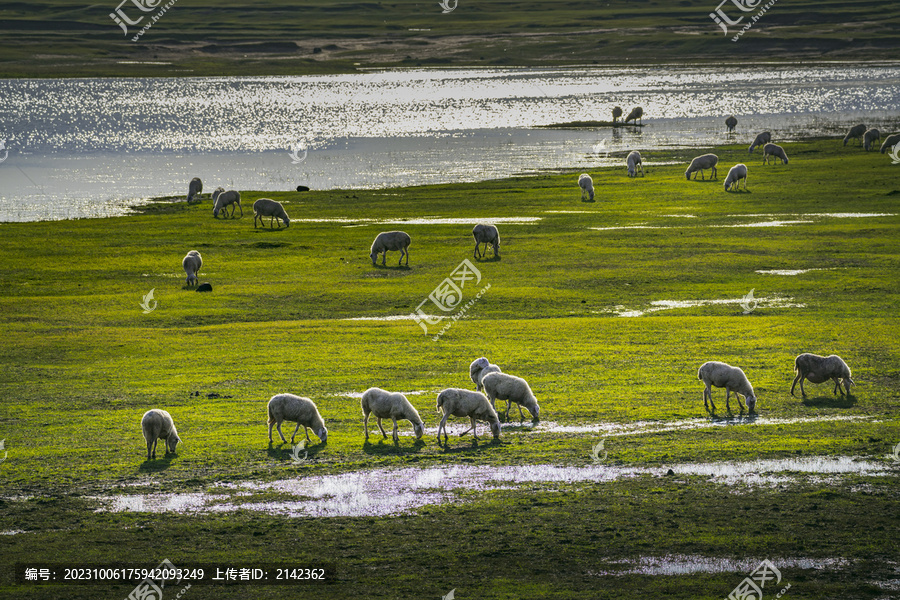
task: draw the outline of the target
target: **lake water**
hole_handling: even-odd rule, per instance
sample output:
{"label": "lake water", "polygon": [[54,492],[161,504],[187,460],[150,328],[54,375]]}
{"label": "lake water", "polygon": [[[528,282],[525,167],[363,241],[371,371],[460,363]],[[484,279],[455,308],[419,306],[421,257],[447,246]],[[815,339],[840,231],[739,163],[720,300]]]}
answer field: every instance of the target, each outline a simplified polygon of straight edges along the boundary
{"label": "lake water", "polygon": [[[154,196],[185,195],[190,178],[201,176],[206,193],[218,186],[247,190],[290,190],[301,184],[317,189],[366,188],[480,180],[573,168],[582,170],[622,162],[606,152],[735,143],[749,144],[757,132],[771,129],[775,141],[786,142],[807,135],[842,135],[848,126],[860,122],[886,130],[900,129],[900,65],[789,67],[770,65],[747,67],[500,69],[430,69],[375,71],[348,75],[289,77],[45,79],[0,80],[0,141],[7,140],[0,161],[0,222],[118,215]],[[534,129],[538,125],[587,119],[608,120],[613,105],[644,107],[645,128],[581,130]],[[725,134],[724,117],[734,113],[739,121],[736,134]]]}

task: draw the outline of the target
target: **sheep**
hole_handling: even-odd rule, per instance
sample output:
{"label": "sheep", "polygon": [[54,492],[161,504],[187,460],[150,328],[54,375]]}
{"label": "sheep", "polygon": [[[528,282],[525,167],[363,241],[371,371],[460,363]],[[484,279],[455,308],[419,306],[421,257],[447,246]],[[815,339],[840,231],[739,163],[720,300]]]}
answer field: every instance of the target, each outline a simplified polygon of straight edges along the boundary
{"label": "sheep", "polygon": [[585,202],[585,194],[588,194],[590,202],[594,201],[594,195],[595,195],[592,178],[588,174],[584,173],[579,176],[578,180],[578,184],[582,191],[581,200]]}
{"label": "sheep", "polygon": [[499,399],[508,401],[505,413],[505,421],[509,420],[508,413],[513,402],[518,405],[520,414],[520,423],[523,418],[522,407],[524,407],[531,413],[533,422],[538,422],[540,408],[534,395],[527,382],[521,378],[498,372],[484,375],[482,382],[485,392],[493,407],[495,407],[495,400]]}
{"label": "sheep", "polygon": [[187,253],[182,262],[183,268],[187,276],[186,283],[188,286],[199,283],[199,279],[197,275],[202,265],[202,258],[198,251],[192,250]]}
{"label": "sheep", "polygon": [[843,146],[846,146],[850,139],[860,139],[865,133],[867,129],[864,124],[859,124],[850,128],[847,133],[843,140]]}
{"label": "sheep", "polygon": [[864,148],[867,152],[875,141],[881,138],[880,131],[876,128],[871,128],[866,131],[863,136],[864,144]]}
{"label": "sheep", "polygon": [[880,153],[883,154],[888,151],[892,149],[896,144],[900,143],[900,133],[887,136],[882,144],[880,149]]}
{"label": "sheep", "polygon": [[[752,387],[744,372],[739,367],[733,367],[725,363],[716,361],[711,361],[703,364],[698,371],[698,379],[704,382],[705,386],[703,394],[705,408],[709,411],[709,405],[712,405],[711,414],[715,414],[716,409],[711,396],[711,386],[726,388],[726,410],[731,413],[729,402],[730,393],[734,392],[743,413],[743,406],[739,394],[745,397],[747,407],[750,413],[754,412],[757,399]],[[707,405],[707,397],[710,401]]]}
{"label": "sheep", "polygon": [[273,200],[265,198],[260,198],[254,202],[253,206],[254,214],[254,228],[257,228],[257,219],[259,219],[260,225],[264,225],[263,216],[270,216],[270,228],[272,228],[274,220],[277,219],[283,222],[285,227],[289,227],[290,220],[282,204]]}
{"label": "sheep", "polygon": [[622,108],[619,106],[615,106],[612,111],[613,121],[614,124],[618,122],[616,121],[622,116],[623,112]]}
{"label": "sheep", "polygon": [[[772,143],[768,143],[763,147],[764,155],[764,159],[763,164],[767,164],[769,156],[780,158],[784,164],[788,164],[789,161],[785,151],[781,146]],[[774,158],[773,163],[774,165]]]}
{"label": "sheep", "polygon": [[217,187],[213,192],[211,195],[212,200],[215,206],[215,203],[219,195],[226,191],[224,189],[223,187]]}
{"label": "sheep", "polygon": [[470,377],[472,382],[476,384],[476,390],[480,391],[484,390],[482,381],[485,376],[490,373],[500,373],[501,371],[500,367],[490,363],[486,357],[481,357],[470,363]]}
{"label": "sheep", "polygon": [[737,124],[737,119],[732,115],[725,119],[725,122],[728,132],[734,132],[735,128]]}
{"label": "sheep", "polygon": [[[493,249],[494,257],[498,259],[499,255],[500,244],[499,233],[497,227],[491,224],[477,224],[473,229],[472,233],[476,242],[474,255],[477,259],[479,257],[485,258],[489,244]],[[481,243],[485,243],[484,252],[479,254],[479,247]]]}
{"label": "sheep", "polygon": [[711,169],[711,179],[717,179],[717,170],[718,156],[714,154],[706,154],[694,158],[685,172],[686,179],[690,180],[692,172],[694,175],[694,179],[696,179],[696,173],[699,171],[701,175],[701,179],[705,180],[703,173],[704,170]]}
{"label": "sheep", "polygon": [[214,201],[214,218],[217,218],[218,213],[221,211],[227,216],[227,206],[232,204],[232,210],[230,215],[232,218],[236,208],[240,208],[241,218],[243,215],[240,193],[234,189],[226,192],[224,191],[218,193]]}
{"label": "sheep", "polygon": [[156,459],[156,447],[159,439],[165,440],[166,446],[166,454],[175,453],[176,447],[181,440],[178,434],[171,415],[167,411],[160,409],[152,409],[144,413],[141,422],[142,431],[147,447],[147,460]]}
{"label": "sheep", "polygon": [[624,121],[626,125],[630,120],[635,121],[634,125],[637,125],[637,121],[640,120],[642,121],[643,109],[640,107],[635,107],[629,114]]}
{"label": "sheep", "polygon": [[752,144],[750,145],[748,153],[752,153],[755,148],[771,142],[771,133],[768,131],[764,131],[756,136]]}
{"label": "sheep", "polygon": [[401,253],[398,263],[398,267],[403,261],[404,254],[406,257],[406,263],[407,267],[409,254],[408,248],[411,242],[411,238],[407,233],[400,231],[392,231],[388,232],[382,232],[378,234],[372,244],[370,251],[370,256],[373,266],[375,266],[378,253],[383,253],[382,265],[386,265],[386,255],[387,251],[395,251],[399,250]]}
{"label": "sheep", "polygon": [[327,430],[323,420],[315,404],[308,398],[298,396],[288,393],[274,395],[269,401],[267,405],[269,442],[272,443],[272,427],[275,426],[283,442],[286,442],[281,429],[282,422],[286,420],[296,422],[297,425],[291,439],[291,444],[294,444],[294,439],[301,425],[303,424],[307,442],[310,440],[307,428],[311,428],[323,444],[327,442]]}
{"label": "sheep", "polygon": [[830,355],[825,357],[809,353],[804,353],[797,356],[795,360],[794,370],[796,374],[791,389],[791,395],[794,396],[794,389],[799,380],[802,396],[806,397],[802,380],[807,379],[813,383],[822,383],[830,379],[835,383],[833,394],[837,394],[839,390],[843,396],[844,394],[840,384],[843,383],[847,397],[850,393],[850,386],[854,384],[849,366],[838,355]]}
{"label": "sheep", "polygon": [[747,167],[742,163],[738,163],[729,170],[724,185],[725,191],[729,191],[730,188],[738,189],[740,180],[743,180],[745,191],[747,188]]}
{"label": "sheep", "polygon": [[491,431],[495,440],[499,439],[501,427],[497,413],[482,393],[458,388],[448,388],[440,392],[437,397],[437,408],[443,415],[438,427],[438,441],[440,445],[440,433],[442,428],[444,432],[444,442],[448,440],[446,429],[446,422],[449,416],[469,417],[471,421],[471,427],[459,435],[461,436],[472,430],[474,438],[478,439],[477,432],[476,419],[487,421],[490,425]]}
{"label": "sheep", "polygon": [[642,159],[640,153],[636,150],[629,153],[626,160],[627,165],[628,175],[632,177],[636,177],[636,171],[639,167],[642,178],[644,175],[642,164]]}
{"label": "sheep", "polygon": [[366,389],[361,398],[361,406],[364,416],[365,440],[369,440],[368,421],[371,413],[376,416],[378,426],[382,433],[384,438],[388,438],[382,426],[382,418],[390,418],[393,422],[393,442],[399,441],[397,419],[405,419],[411,421],[417,439],[421,438],[424,433],[424,424],[417,411],[402,393],[392,393],[376,387]]}
{"label": "sheep", "polygon": [[202,192],[202,182],[200,178],[195,177],[190,181],[189,186],[189,190],[187,198],[187,202],[192,202],[195,196],[199,196]]}

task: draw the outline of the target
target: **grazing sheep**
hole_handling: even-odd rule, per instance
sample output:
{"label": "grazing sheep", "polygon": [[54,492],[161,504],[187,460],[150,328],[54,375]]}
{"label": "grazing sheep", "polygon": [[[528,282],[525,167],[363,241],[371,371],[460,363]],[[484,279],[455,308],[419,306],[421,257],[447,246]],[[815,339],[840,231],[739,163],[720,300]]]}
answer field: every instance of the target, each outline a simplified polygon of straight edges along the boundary
{"label": "grazing sheep", "polygon": [[187,198],[187,202],[192,202],[195,196],[199,196],[202,192],[202,183],[201,179],[195,177],[190,181],[189,186],[189,190]]}
{"label": "grazing sheep", "polygon": [[404,254],[406,257],[406,264],[408,267],[408,248],[411,242],[411,238],[407,233],[400,231],[380,232],[373,242],[370,251],[370,256],[374,267],[376,263],[378,253],[383,253],[383,259],[382,264],[386,265],[386,255],[387,251],[395,251],[399,250],[401,253],[398,263],[398,267],[403,261]]}
{"label": "grazing sheep", "polygon": [[147,460],[156,459],[156,447],[159,439],[165,440],[166,446],[166,454],[174,453],[176,449],[176,445],[181,441],[171,416],[167,411],[160,409],[151,409],[144,414],[141,421],[142,432],[147,446]]}
{"label": "grazing sheep", "polygon": [[624,122],[627,124],[631,120],[635,121],[635,126],[638,120],[642,121],[643,109],[640,107],[635,107],[629,114],[626,118]]}
{"label": "grazing sheep", "polygon": [[263,216],[270,216],[270,228],[273,228],[273,223],[275,218],[284,223],[285,227],[289,227],[290,220],[282,204],[273,200],[265,198],[261,198],[253,203],[254,217],[254,228],[257,228],[257,218],[259,221],[260,225],[264,225]]}
{"label": "grazing sheep", "polygon": [[440,392],[437,397],[437,408],[443,415],[438,427],[438,443],[440,443],[440,433],[442,428],[444,432],[444,441],[447,442],[446,422],[449,416],[469,417],[471,421],[471,427],[459,435],[461,436],[472,430],[474,438],[478,440],[476,420],[483,420],[489,423],[494,439],[499,439],[501,426],[496,412],[482,393],[458,388],[449,388]]}
{"label": "grazing sheep", "polygon": [[485,392],[493,407],[495,407],[495,400],[499,399],[508,401],[505,413],[505,421],[509,420],[508,414],[512,403],[516,403],[519,407],[520,421],[524,419],[522,407],[526,408],[532,416],[533,423],[539,421],[539,408],[536,398],[525,379],[502,373],[497,372],[484,375],[482,382]]}
{"label": "grazing sheep", "polygon": [[864,144],[864,149],[868,151],[875,141],[881,138],[880,131],[876,128],[871,128],[866,131],[863,136]]}
{"label": "grazing sheep", "polygon": [[642,178],[644,175],[642,164],[642,159],[640,153],[636,150],[629,153],[626,160],[627,165],[628,175],[632,177],[636,177],[636,172],[639,167],[641,174]]}
{"label": "grazing sheep", "polygon": [[470,363],[470,377],[473,383],[475,383],[477,391],[483,391],[483,378],[490,373],[500,373],[501,371],[500,367],[490,363],[486,357],[481,357]]}
{"label": "grazing sheep", "polygon": [[725,122],[728,132],[733,132],[737,124],[737,120],[733,115],[726,118]]}
{"label": "grazing sheep", "polygon": [[183,268],[187,276],[186,281],[188,286],[199,283],[199,280],[197,275],[202,265],[202,258],[198,251],[192,250],[187,253],[182,262]]}
{"label": "grazing sheep", "polygon": [[311,427],[322,443],[327,443],[327,430],[315,404],[308,398],[298,396],[287,393],[274,395],[267,404],[269,441],[272,442],[272,427],[275,426],[283,442],[286,442],[281,429],[282,422],[286,420],[296,422],[297,425],[291,439],[291,445],[300,426],[303,425],[307,441],[310,441],[307,429]]}
{"label": "grazing sheep", "polygon": [[793,397],[795,387],[799,380],[802,396],[806,397],[802,380],[807,379],[814,384],[822,383],[830,379],[835,383],[833,394],[837,394],[839,390],[843,396],[845,394],[840,385],[842,382],[848,397],[850,393],[850,386],[854,384],[849,366],[838,355],[830,355],[825,357],[809,353],[804,353],[797,356],[795,360],[794,370],[797,374],[790,389]]}
{"label": "grazing sheep", "polygon": [[692,172],[694,175],[694,179],[696,179],[696,173],[699,171],[701,175],[701,179],[704,180],[703,170],[711,169],[711,179],[717,179],[717,171],[716,167],[718,162],[718,156],[714,154],[706,154],[694,158],[685,172],[686,179],[690,180]]}
{"label": "grazing sheep", "polygon": [[861,139],[864,135],[867,129],[864,124],[859,124],[850,128],[847,133],[843,140],[843,144],[845,147],[850,139]]}
{"label": "grazing sheep", "polygon": [[750,145],[748,153],[752,153],[755,148],[771,142],[771,133],[768,131],[764,131],[756,136],[752,144]]}
{"label": "grazing sheep", "polygon": [[780,158],[784,164],[788,164],[788,158],[784,149],[780,146],[772,143],[768,143],[763,147],[764,155],[764,159],[763,164],[767,164],[769,156]]}
{"label": "grazing sheep", "polygon": [[[494,257],[499,257],[499,252],[500,244],[499,233],[497,227],[491,224],[477,224],[473,229],[472,233],[476,242],[474,255],[477,259],[479,257],[485,258],[489,244],[493,249]],[[484,252],[479,254],[479,247],[481,243],[485,243]]]}
{"label": "grazing sheep", "polygon": [[227,206],[231,205],[232,209],[230,215],[232,219],[236,208],[240,208],[241,218],[243,215],[240,193],[234,189],[226,192],[224,191],[218,193],[214,201],[214,218],[217,218],[218,213],[222,211],[224,216],[228,216],[227,211]]}
{"label": "grazing sheep", "polygon": [[900,133],[887,136],[882,144],[880,149],[880,153],[883,154],[892,148],[897,144],[900,143]]}
{"label": "grazing sheep", "polygon": [[213,192],[211,195],[212,200],[215,206],[215,203],[219,195],[226,191],[221,187],[217,187]]}
{"label": "grazing sheep", "polygon": [[[743,413],[743,406],[739,394],[745,397],[747,407],[750,413],[754,411],[757,399],[750,383],[743,371],[737,367],[733,367],[725,363],[716,361],[711,361],[703,364],[698,371],[698,379],[704,382],[705,386],[703,394],[705,407],[709,412],[709,405],[712,405],[711,414],[715,414],[716,409],[711,396],[711,386],[726,388],[726,410],[731,413],[729,402],[730,393],[734,392]],[[710,401],[707,405],[707,397]]]}
{"label": "grazing sheep", "polygon": [[742,162],[732,167],[728,173],[724,184],[724,188],[727,192],[731,188],[738,189],[740,181],[743,180],[745,191],[747,188],[747,167]]}
{"label": "grazing sheep", "polygon": [[617,123],[617,120],[622,116],[623,112],[622,108],[619,106],[615,106],[612,111],[613,121],[613,123]]}
{"label": "grazing sheep", "polygon": [[589,201],[593,201],[595,196],[592,178],[587,174],[581,174],[578,179],[578,184],[582,191],[581,200],[585,202],[585,194],[589,194]]}
{"label": "grazing sheep", "polygon": [[424,424],[417,411],[402,393],[392,393],[373,386],[364,392],[361,399],[361,406],[364,416],[365,440],[369,440],[368,421],[371,413],[376,416],[378,426],[382,433],[384,438],[388,438],[382,426],[382,418],[390,418],[393,422],[393,441],[399,441],[397,419],[405,419],[411,421],[417,439],[421,438],[424,433]]}

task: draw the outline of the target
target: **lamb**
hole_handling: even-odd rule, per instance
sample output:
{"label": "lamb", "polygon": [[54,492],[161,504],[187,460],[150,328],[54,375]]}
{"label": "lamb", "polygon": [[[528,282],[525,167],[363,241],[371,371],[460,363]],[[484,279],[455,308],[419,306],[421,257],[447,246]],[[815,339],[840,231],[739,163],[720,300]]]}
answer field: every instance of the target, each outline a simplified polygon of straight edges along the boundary
{"label": "lamb", "polygon": [[[784,149],[780,146],[772,143],[769,143],[764,146],[764,159],[763,164],[767,164],[769,156],[780,158],[784,164],[788,164],[788,158]],[[773,163],[774,165],[774,158]]]}
{"label": "lamb", "polygon": [[437,397],[437,408],[443,415],[438,427],[438,441],[440,445],[440,433],[442,428],[444,432],[444,442],[448,440],[446,429],[446,422],[449,416],[469,417],[471,421],[471,427],[459,435],[473,431],[474,439],[478,439],[477,432],[476,419],[487,421],[490,425],[491,431],[495,440],[499,439],[501,427],[497,413],[482,393],[458,388],[448,388],[440,392]]}
{"label": "lamb", "polygon": [[382,433],[384,438],[388,438],[381,424],[382,418],[390,418],[393,422],[393,442],[399,441],[397,419],[405,419],[411,421],[417,439],[421,438],[424,433],[424,424],[417,411],[402,393],[392,393],[376,387],[366,389],[361,398],[361,406],[364,416],[365,440],[369,440],[368,421],[371,413],[376,416],[378,426]]}
{"label": "lamb", "polygon": [[635,126],[638,120],[642,120],[643,110],[641,107],[635,107],[629,114],[624,121],[627,124],[631,120],[635,121]]}
{"label": "lamb", "polygon": [[864,144],[864,149],[868,151],[875,141],[881,138],[880,131],[876,128],[871,128],[866,131],[863,136]]}
{"label": "lamb", "polygon": [[382,265],[386,265],[386,255],[387,251],[395,251],[399,250],[401,253],[398,266],[402,263],[404,255],[406,256],[406,264],[408,267],[408,248],[411,242],[411,238],[407,233],[400,231],[392,231],[388,232],[382,232],[378,234],[372,244],[370,251],[370,257],[374,266],[376,265],[376,261],[378,253],[383,253]]}
{"label": "lamb", "polygon": [[845,147],[850,139],[860,139],[865,133],[867,129],[864,124],[859,124],[850,128],[847,133],[843,140],[843,144]]}
{"label": "lamb", "polygon": [[230,215],[232,219],[236,208],[240,208],[241,218],[243,215],[240,193],[235,190],[226,191],[228,192],[223,191],[216,194],[214,202],[214,218],[217,218],[218,213],[221,211],[227,216],[227,206],[232,204],[232,209]]}
{"label": "lamb", "polygon": [[801,395],[806,398],[802,380],[807,379],[813,383],[822,383],[830,379],[835,383],[833,394],[837,394],[839,389],[844,396],[844,392],[839,384],[843,383],[847,397],[850,393],[850,386],[854,384],[849,366],[838,355],[830,355],[825,357],[809,353],[804,353],[797,356],[795,360],[794,370],[797,374],[790,389],[793,397],[795,386],[800,381]]}
{"label": "lamb", "polygon": [[717,179],[717,171],[716,167],[718,162],[718,156],[714,154],[706,154],[694,158],[685,172],[686,179],[690,180],[692,172],[694,175],[695,180],[697,171],[699,171],[701,175],[701,179],[706,180],[702,172],[707,169],[712,169],[711,179]]}
{"label": "lamb", "polygon": [[623,112],[622,108],[619,106],[615,106],[612,111],[613,121],[613,123],[617,123],[618,118],[622,117]]}
{"label": "lamb", "polygon": [[190,181],[189,186],[189,190],[187,198],[187,202],[191,202],[194,200],[195,196],[199,196],[202,192],[202,182],[200,178],[195,177]]}
{"label": "lamb", "polygon": [[490,373],[500,373],[501,371],[500,367],[490,363],[486,357],[481,357],[470,363],[470,377],[472,382],[476,384],[476,390],[480,391],[484,390],[482,381],[485,376]]}
{"label": "lamb", "polygon": [[711,361],[703,364],[698,371],[698,379],[704,382],[705,386],[703,394],[705,408],[709,411],[708,399],[712,409],[711,414],[715,414],[716,409],[711,396],[711,386],[726,388],[726,409],[730,414],[729,396],[734,391],[742,411],[743,407],[739,394],[744,395],[749,412],[754,412],[757,399],[750,383],[743,371],[737,367],[733,367],[725,363],[716,361]]}
{"label": "lamb", "polygon": [[727,129],[728,132],[733,132],[737,124],[737,119],[732,115],[727,118],[725,122]]}
{"label": "lamb", "polygon": [[202,258],[198,251],[192,250],[187,253],[182,262],[183,268],[187,276],[186,283],[188,286],[199,283],[199,279],[197,275],[202,265]]}
{"label": "lamb", "polygon": [[523,418],[522,407],[526,408],[532,416],[533,422],[538,422],[540,408],[534,395],[525,379],[502,373],[497,372],[484,375],[482,382],[485,392],[493,408],[496,399],[507,400],[505,415],[505,421],[509,420],[508,413],[513,402],[518,405],[520,414],[520,423]]}
{"label": "lamb", "polygon": [[302,397],[287,393],[272,396],[267,405],[269,442],[272,443],[272,427],[275,426],[283,442],[286,442],[281,429],[282,422],[286,420],[296,422],[297,425],[291,439],[292,445],[300,426],[303,424],[307,442],[310,440],[307,428],[311,428],[323,444],[327,442],[327,430],[315,404],[308,398]]}
{"label": "lamb", "polygon": [[270,228],[272,228],[274,220],[277,219],[284,223],[285,227],[289,227],[290,220],[282,204],[273,200],[265,198],[260,198],[254,202],[253,206],[254,214],[254,228],[257,228],[257,218],[259,221],[260,225],[264,225],[263,216],[270,216]]}
{"label": "lamb", "polygon": [[486,257],[486,253],[489,245],[493,248],[494,257],[498,259],[500,244],[499,233],[497,227],[491,224],[477,224],[473,229],[472,233],[476,242],[474,256],[479,258],[479,248],[481,243],[485,243],[484,252],[480,254],[482,258]]}
{"label": "lamb", "polygon": [[752,153],[755,148],[771,142],[771,133],[768,131],[764,131],[756,136],[752,144],[750,145],[748,153]]}
{"label": "lamb", "polygon": [[147,446],[147,460],[156,459],[156,447],[159,439],[165,440],[166,446],[166,454],[175,453],[176,447],[181,440],[178,434],[171,415],[167,411],[160,409],[151,409],[144,414],[141,421],[142,432]]}
{"label": "lamb", "polygon": [[636,171],[639,167],[642,178],[644,175],[642,164],[642,159],[640,153],[636,150],[629,153],[626,160],[627,164],[628,175],[632,177],[636,177]]}
{"label": "lamb", "polygon": [[731,188],[738,189],[740,180],[743,180],[745,191],[747,188],[747,167],[742,163],[738,163],[729,170],[724,184],[724,188],[727,192]]}
{"label": "lamb", "polygon": [[894,147],[896,144],[900,143],[900,133],[887,136],[882,144],[880,149],[880,153],[883,154]]}
{"label": "lamb", "polygon": [[582,191],[581,201],[585,201],[585,194],[589,194],[589,201],[594,201],[594,190],[592,178],[587,174],[581,174],[578,179],[578,184]]}

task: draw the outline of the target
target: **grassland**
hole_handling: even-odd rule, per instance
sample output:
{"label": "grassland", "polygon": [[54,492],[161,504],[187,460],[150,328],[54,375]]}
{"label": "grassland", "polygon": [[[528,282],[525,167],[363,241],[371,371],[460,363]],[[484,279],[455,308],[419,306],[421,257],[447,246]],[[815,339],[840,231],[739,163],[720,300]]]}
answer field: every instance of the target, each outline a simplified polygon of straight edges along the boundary
{"label": "grassland", "polygon": [[[0,224],[0,433],[9,455],[0,465],[0,532],[19,531],[0,544],[0,596],[20,598],[125,598],[134,586],[15,586],[10,566],[17,562],[241,562],[326,561],[338,566],[337,583],[298,591],[324,598],[438,598],[454,587],[461,598],[723,598],[747,574],[615,575],[616,561],[682,555],[740,559],[843,559],[840,569],[783,569],[791,598],[881,598],[887,593],[872,582],[896,579],[898,469],[888,455],[900,439],[900,347],[896,341],[900,272],[900,189],[891,160],[832,140],[790,144],[791,164],[763,166],[740,145],[714,148],[721,158],[719,181],[684,181],[684,163],[702,150],[646,153],[646,178],[627,179],[624,168],[593,170],[598,201],[582,204],[573,173],[467,184],[369,191],[242,192],[246,207],[262,194],[284,202],[294,222],[285,230],[253,229],[250,218],[214,221],[208,200],[199,206],[162,200],[124,218]],[[455,437],[444,448],[433,441],[435,392],[449,386],[469,387],[468,363],[481,355],[528,379],[540,399],[543,421],[565,426],[651,421],[663,424],[705,418],[696,367],[715,358],[744,367],[759,395],[759,420],[752,424],[609,437],[604,441],[610,468],[813,456],[866,458],[886,466],[883,476],[793,477],[778,487],[727,486],[697,475],[647,476],[586,485],[536,486],[467,494],[458,501],[388,518],[289,518],[246,510],[202,515],[97,512],[97,496],[153,491],[202,492],[217,484],[327,475],[377,468],[471,465],[589,465],[600,434],[508,426],[500,444]],[[539,217],[538,223],[501,225],[502,259],[475,261],[489,290],[436,342],[411,321],[343,320],[409,314],[473,249],[469,225],[416,224],[422,216],[467,219]],[[329,425],[328,445],[313,444],[302,468],[291,463],[289,445],[268,446],[264,412],[268,397],[286,390],[314,398]],[[407,392],[431,429],[424,443],[364,441],[358,401],[346,395],[374,385]],[[791,398],[792,358],[803,351],[840,354],[851,365],[856,385],[850,398],[833,397],[829,385],[807,385],[808,399]],[[185,442],[176,456],[145,463],[139,416],[154,405],[171,411]],[[367,251],[375,232],[402,228],[412,235],[410,268],[372,267]],[[219,588],[195,586],[185,598],[276,598],[297,590],[268,586]],[[653,301],[738,300],[753,288],[761,303],[749,315],[736,303],[710,303],[625,318],[619,312],[654,309]],[[192,247],[205,258],[201,278],[215,287],[208,295],[184,289],[179,260]],[[723,192],[726,167],[740,160],[750,165],[749,191]],[[153,288],[158,306],[144,315],[139,302]],[[793,276],[765,274],[758,270],[819,269]],[[745,226],[771,220],[802,221],[779,227]],[[823,216],[837,213],[873,213],[885,216]]]}

